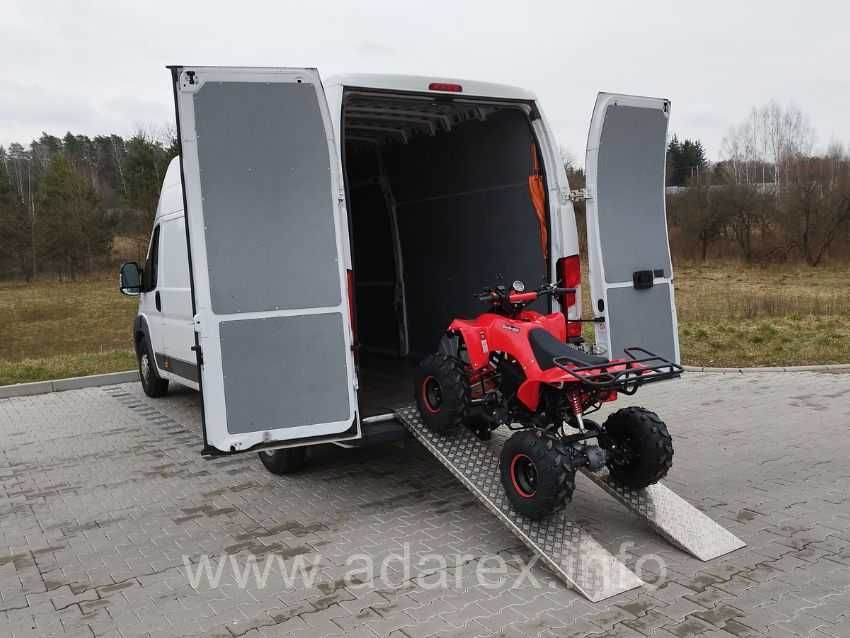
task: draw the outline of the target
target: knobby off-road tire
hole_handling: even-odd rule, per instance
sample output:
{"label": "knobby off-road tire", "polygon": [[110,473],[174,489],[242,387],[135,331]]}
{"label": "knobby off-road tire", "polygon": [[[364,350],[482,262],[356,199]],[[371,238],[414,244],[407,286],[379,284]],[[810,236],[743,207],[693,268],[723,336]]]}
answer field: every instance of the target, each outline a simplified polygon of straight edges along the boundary
{"label": "knobby off-road tire", "polygon": [[569,457],[561,453],[555,441],[538,431],[526,430],[513,434],[504,444],[500,457],[500,471],[501,481],[509,500],[516,510],[525,516],[535,520],[541,519],[563,508],[571,498],[575,485],[575,473]]}
{"label": "knobby off-road tire", "polygon": [[422,361],[417,371],[414,382],[414,390],[418,407],[424,423],[430,430],[442,434],[446,434],[454,430],[464,422],[468,413],[468,387],[463,363],[454,357],[443,354],[434,354],[427,357]]}
{"label": "knobby off-road tire", "polygon": [[276,475],[286,475],[297,471],[303,468],[307,461],[307,451],[306,447],[295,447],[268,451],[262,451],[258,453],[260,459],[267,470]]}
{"label": "knobby off-road tire", "polygon": [[608,417],[603,426],[604,435],[600,439],[600,445],[612,452],[608,462],[609,471],[616,481],[630,488],[639,489],[653,484],[665,477],[672,465],[673,453],[672,439],[664,422],[653,412],[641,407],[628,407],[619,410]]}
{"label": "knobby off-road tire", "polygon": [[140,378],[143,389],[146,395],[152,398],[158,398],[164,396],[167,392],[169,383],[167,379],[160,378],[157,371],[154,357],[149,343],[147,339],[143,337],[139,343],[137,350],[137,358]]}

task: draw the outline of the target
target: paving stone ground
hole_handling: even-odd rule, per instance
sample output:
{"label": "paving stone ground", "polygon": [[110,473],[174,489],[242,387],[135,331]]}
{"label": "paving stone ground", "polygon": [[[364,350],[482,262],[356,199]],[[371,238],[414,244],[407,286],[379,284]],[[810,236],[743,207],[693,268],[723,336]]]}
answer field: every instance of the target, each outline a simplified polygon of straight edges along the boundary
{"label": "paving stone ground", "polygon": [[[254,454],[205,460],[200,457],[199,399],[194,392],[179,390],[160,400],[147,399],[134,384],[0,400],[0,636],[207,636],[259,638],[277,636],[649,636],[850,636],[850,375],[783,373],[728,375],[692,373],[683,380],[646,389],[631,401],[659,411],[674,435],[675,461],[666,484],[748,543],[747,547],[705,564],[671,547],[643,523],[581,476],[571,509],[605,547],[648,580],[659,582],[592,605],[538,564],[526,569],[533,557],[450,474],[413,441],[362,450],[322,449],[305,472],[282,478],[267,473]],[[232,570],[250,566],[250,555],[272,566],[265,586]],[[211,570],[224,566],[218,587],[202,579],[193,587],[188,576],[207,560]],[[286,571],[300,564],[308,581],[279,569],[278,557]],[[505,568],[479,582],[476,569]]]}

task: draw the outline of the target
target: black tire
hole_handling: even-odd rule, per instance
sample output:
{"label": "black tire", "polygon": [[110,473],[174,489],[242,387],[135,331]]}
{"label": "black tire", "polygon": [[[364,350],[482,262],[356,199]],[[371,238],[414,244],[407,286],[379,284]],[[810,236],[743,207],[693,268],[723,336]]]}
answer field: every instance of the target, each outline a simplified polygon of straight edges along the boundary
{"label": "black tire", "polygon": [[296,472],[304,467],[307,461],[307,447],[294,447],[258,452],[261,461],[268,471],[277,475],[284,475]]}
{"label": "black tire", "polygon": [[561,509],[571,499],[575,484],[575,472],[568,456],[562,454],[553,438],[546,436],[541,431],[523,430],[512,435],[504,444],[500,457],[500,477],[507,496],[514,508],[526,517],[536,520],[543,518]]}
{"label": "black tire", "polygon": [[140,378],[143,389],[146,395],[152,398],[158,398],[164,396],[167,392],[169,383],[168,380],[160,378],[157,371],[154,356],[148,341],[145,337],[142,337],[137,348],[137,358]]}
{"label": "black tire", "polygon": [[603,434],[599,439],[600,445],[609,451],[608,467],[613,479],[631,489],[640,489],[656,483],[666,475],[672,466],[673,452],[672,439],[664,422],[653,412],[641,407],[628,407],[619,410],[608,417],[603,426]]}
{"label": "black tire", "polygon": [[415,377],[414,388],[417,404],[424,423],[432,431],[443,434],[453,431],[466,420],[468,412],[468,388],[463,363],[456,358],[443,354],[434,354],[427,357],[421,362]]}

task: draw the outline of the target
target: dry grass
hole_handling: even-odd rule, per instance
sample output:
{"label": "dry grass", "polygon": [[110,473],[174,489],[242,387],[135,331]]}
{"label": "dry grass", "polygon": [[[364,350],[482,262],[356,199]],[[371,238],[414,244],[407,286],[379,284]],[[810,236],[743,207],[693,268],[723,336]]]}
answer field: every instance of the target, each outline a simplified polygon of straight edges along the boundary
{"label": "dry grass", "polygon": [[138,300],[121,295],[117,288],[117,275],[110,275],[74,282],[39,281],[34,284],[19,282],[0,282],[0,384],[4,384],[129,369],[135,366],[132,348],[132,323]]}
{"label": "dry grass", "polygon": [[676,267],[676,289],[681,349],[685,363],[709,366],[800,365],[850,362],[850,270],[847,266],[812,268],[805,266],[744,267],[739,264],[696,265],[682,264]]}
{"label": "dry grass", "polygon": [[[715,263],[708,265],[676,264],[676,289],[683,362],[694,365],[729,366],[788,365],[850,362],[850,267],[812,268],[801,266],[745,267],[735,263]],[[20,282],[0,282],[0,384],[13,383],[129,369],[135,366],[130,332],[138,301],[118,293],[116,276],[111,274],[77,282],[41,281],[31,285]],[[585,281],[585,308],[589,308],[589,292]]]}
{"label": "dry grass", "polygon": [[[850,363],[850,266],[812,268],[798,265],[745,266],[735,262],[715,262],[706,265],[683,263],[675,264],[676,299],[682,360],[688,365],[734,367],[800,365],[831,363]],[[584,307],[589,308],[589,286],[584,282]],[[592,327],[587,326],[586,335],[592,337]]]}

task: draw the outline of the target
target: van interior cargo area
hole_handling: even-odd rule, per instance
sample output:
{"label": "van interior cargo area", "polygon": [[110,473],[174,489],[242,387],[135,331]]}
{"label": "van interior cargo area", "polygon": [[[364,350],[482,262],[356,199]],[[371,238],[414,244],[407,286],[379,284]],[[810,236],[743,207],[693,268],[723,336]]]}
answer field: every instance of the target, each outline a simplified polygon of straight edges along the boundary
{"label": "van interior cargo area", "polygon": [[354,285],[355,331],[362,417],[382,413],[413,398],[412,376],[417,361],[434,350],[453,317],[473,317],[486,309],[474,295],[485,286],[521,280],[530,288],[548,280],[548,213],[541,220],[530,196],[529,179],[541,165],[527,104],[483,101],[451,96],[415,96],[351,90],[345,96],[343,110],[345,166]]}

